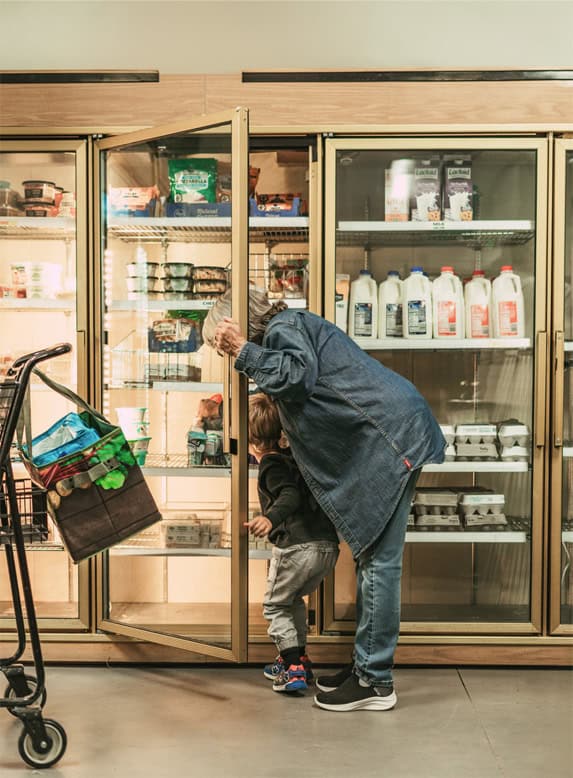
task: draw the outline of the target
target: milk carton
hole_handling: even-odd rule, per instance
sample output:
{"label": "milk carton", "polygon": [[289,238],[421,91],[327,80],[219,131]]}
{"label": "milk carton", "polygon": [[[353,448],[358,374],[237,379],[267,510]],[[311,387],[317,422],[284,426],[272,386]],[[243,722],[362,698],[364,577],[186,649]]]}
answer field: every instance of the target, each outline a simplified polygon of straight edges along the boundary
{"label": "milk carton", "polygon": [[513,272],[512,266],[505,265],[501,269],[501,273],[492,283],[493,332],[494,338],[501,338],[512,337],[523,338],[525,333],[524,297],[522,290],[520,277]]}
{"label": "milk carton", "polygon": [[385,169],[385,221],[409,221],[409,214],[410,199],[412,191],[414,162],[411,159],[393,160],[391,167]]}
{"label": "milk carton", "polygon": [[377,285],[369,270],[362,269],[357,279],[353,281],[350,287],[349,320],[349,337],[358,337],[376,339],[377,335],[378,315],[378,295]]}
{"label": "milk carton", "polygon": [[484,271],[480,270],[475,270],[472,275],[472,279],[466,284],[464,292],[465,296],[466,328],[466,338],[489,338],[491,335],[491,282],[485,276]]}
{"label": "milk carton", "polygon": [[414,170],[414,178],[411,217],[413,221],[437,221],[441,220],[440,193],[440,168],[438,160],[429,159],[416,162]]}
{"label": "milk carton", "polygon": [[444,169],[444,217],[446,221],[471,221],[473,217],[473,189],[471,160],[458,159],[446,162]]}
{"label": "milk carton", "polygon": [[336,274],[335,301],[335,324],[346,333],[348,326],[348,307],[349,301],[350,279],[349,274]]}
{"label": "milk carton", "polygon": [[379,291],[378,310],[379,314],[378,333],[378,338],[395,337],[402,337],[403,331],[402,283],[397,271],[389,271],[386,280],[380,284]]}
{"label": "milk carton", "polygon": [[411,268],[411,274],[403,283],[403,329],[405,338],[418,339],[428,339],[432,337],[432,283],[424,274],[422,267],[416,266]]}
{"label": "milk carton", "polygon": [[463,291],[461,281],[454,273],[453,267],[445,266],[441,268],[441,275],[434,280],[432,288],[434,337],[439,338],[451,337],[460,339],[464,337],[464,312]]}

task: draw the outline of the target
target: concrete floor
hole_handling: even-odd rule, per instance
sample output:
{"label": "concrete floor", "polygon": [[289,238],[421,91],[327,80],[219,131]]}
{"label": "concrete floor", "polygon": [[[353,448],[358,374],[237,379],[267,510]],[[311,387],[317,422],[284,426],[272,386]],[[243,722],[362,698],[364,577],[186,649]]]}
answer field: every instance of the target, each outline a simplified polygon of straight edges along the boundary
{"label": "concrete floor", "polygon": [[[64,725],[68,735],[68,749],[60,764],[42,774],[64,778],[168,778],[394,778],[571,778],[573,774],[573,672],[557,669],[398,669],[395,674],[399,705],[390,712],[329,713],[313,706],[311,693],[296,698],[274,693],[258,668],[216,668],[50,667],[47,672],[48,701],[44,712]],[[24,766],[16,747],[22,725],[5,712],[0,713],[0,775],[4,778],[41,774]]]}

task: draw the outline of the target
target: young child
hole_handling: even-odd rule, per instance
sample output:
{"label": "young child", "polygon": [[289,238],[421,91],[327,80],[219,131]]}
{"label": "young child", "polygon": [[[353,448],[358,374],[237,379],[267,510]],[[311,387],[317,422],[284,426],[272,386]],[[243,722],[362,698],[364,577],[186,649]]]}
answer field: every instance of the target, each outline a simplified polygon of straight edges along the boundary
{"label": "young child", "polygon": [[258,487],[261,513],[246,524],[252,534],[258,537],[268,536],[268,540],[274,545],[263,606],[263,614],[269,622],[268,634],[276,644],[279,654],[274,663],[265,666],[264,676],[273,681],[273,691],[290,692],[305,689],[312,678],[311,664],[306,654],[307,618],[304,596],[313,592],[333,569],[338,557],[338,537],[334,527],[312,496],[301,475],[288,448],[281,447],[284,441],[278,410],[273,400],[265,394],[257,393],[249,397],[249,451],[259,462]]}

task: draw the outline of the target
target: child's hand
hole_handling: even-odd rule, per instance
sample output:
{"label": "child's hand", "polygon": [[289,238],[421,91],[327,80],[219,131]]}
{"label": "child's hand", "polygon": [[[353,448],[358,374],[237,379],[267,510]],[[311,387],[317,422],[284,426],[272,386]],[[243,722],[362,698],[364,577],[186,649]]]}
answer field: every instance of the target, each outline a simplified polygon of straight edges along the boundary
{"label": "child's hand", "polygon": [[244,524],[249,530],[251,534],[257,537],[266,537],[272,528],[272,523],[267,517],[260,515],[255,517],[249,522],[245,522]]}

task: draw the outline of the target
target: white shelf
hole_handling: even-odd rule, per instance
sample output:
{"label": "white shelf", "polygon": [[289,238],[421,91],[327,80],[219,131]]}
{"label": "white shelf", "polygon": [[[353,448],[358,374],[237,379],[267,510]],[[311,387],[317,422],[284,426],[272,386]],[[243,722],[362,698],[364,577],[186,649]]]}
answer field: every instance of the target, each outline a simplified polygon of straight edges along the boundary
{"label": "white shelf", "polygon": [[515,472],[529,472],[529,462],[503,461],[493,461],[460,461],[446,462],[442,464],[433,464],[423,466],[423,473],[438,472],[449,472],[453,473],[468,472],[498,472],[502,473]]}
{"label": "white shelf", "polygon": [[[186,477],[209,478],[231,478],[231,468],[223,466],[203,466],[187,467],[188,458],[186,454],[170,455],[167,460],[166,457],[156,454],[149,454],[146,461],[146,465],[142,467],[143,473],[148,477]],[[257,478],[258,467],[249,467],[249,478]]]}
{"label": "white shelf", "polygon": [[567,446],[569,447],[563,447],[563,458],[573,458],[573,447]]}
{"label": "white shelf", "polygon": [[569,530],[567,531],[563,531],[562,534],[562,542],[565,543],[573,543],[573,531]]}
{"label": "white shelf", "polygon": [[564,344],[564,351],[569,352],[573,351],[573,341],[566,341]]}
{"label": "white shelf", "polygon": [[[142,313],[146,313],[154,311],[179,310],[209,310],[215,304],[216,300],[195,300],[191,299],[169,300],[153,300],[152,298],[142,297],[135,300],[115,300],[110,303],[108,310],[113,311],[137,311]],[[306,299],[287,298],[282,300],[290,309],[305,309],[308,307]],[[271,303],[276,300],[270,300]]]}
{"label": "white shelf", "polygon": [[51,240],[74,239],[76,232],[76,223],[74,218],[56,217],[0,217],[0,237],[18,239]]}
{"label": "white shelf", "polygon": [[415,531],[406,533],[406,542],[415,543],[425,542],[426,543],[527,543],[527,536],[525,532],[515,531],[500,532],[470,531],[438,531],[434,530],[426,532]]}
{"label": "white shelf", "polygon": [[[172,217],[150,218],[110,217],[107,222],[107,234],[129,242],[140,240],[151,242],[156,242],[166,239],[171,242],[231,242],[232,217]],[[249,217],[249,238],[251,242],[271,242],[275,243],[308,242],[308,231],[309,221],[308,217],[273,217]]]}
{"label": "white shelf", "polygon": [[483,220],[467,222],[396,222],[374,221],[339,221],[336,238],[338,245],[398,245],[438,243],[453,243],[476,247],[523,244],[532,239],[535,233],[535,223],[529,220]]}
{"label": "white shelf", "polygon": [[465,350],[500,349],[527,349],[531,347],[531,338],[495,338],[437,339],[430,338],[426,339],[390,338],[376,339],[356,337],[352,339],[363,349],[367,351],[382,350]]}
{"label": "white shelf", "polygon": [[40,299],[33,298],[29,299],[11,298],[2,298],[0,301],[0,310],[21,311],[48,311],[71,312],[76,310],[76,300]]}
{"label": "white shelf", "polygon": [[[110,549],[110,554],[114,556],[183,556],[187,557],[191,556],[208,557],[225,557],[230,558],[231,554],[231,549],[225,548],[169,548],[159,547],[131,546],[127,543],[124,545],[118,545]],[[249,558],[254,559],[271,559],[271,550],[256,549],[249,549]]]}
{"label": "white shelf", "polygon": [[211,383],[176,381],[172,382],[168,381],[155,381],[151,384],[154,391],[169,392],[188,392],[211,393],[221,393],[223,390],[223,383]]}

